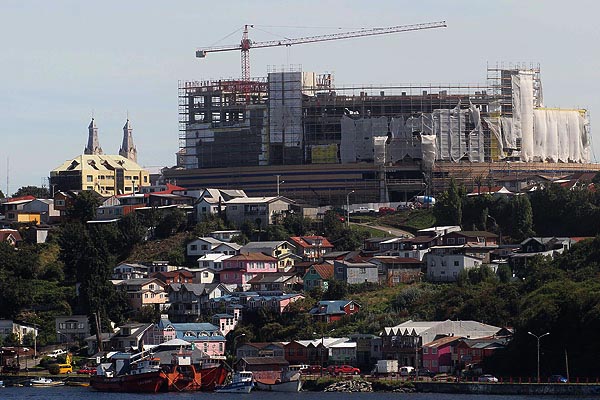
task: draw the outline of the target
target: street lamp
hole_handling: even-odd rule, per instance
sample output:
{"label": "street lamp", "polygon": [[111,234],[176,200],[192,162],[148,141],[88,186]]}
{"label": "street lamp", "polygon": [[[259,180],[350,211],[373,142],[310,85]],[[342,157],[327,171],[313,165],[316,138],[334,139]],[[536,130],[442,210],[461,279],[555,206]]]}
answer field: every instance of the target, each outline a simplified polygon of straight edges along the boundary
{"label": "street lamp", "polygon": [[233,344],[233,349],[232,349],[234,364],[237,357],[236,350],[236,341],[238,338],[246,336],[246,334],[245,333],[241,333],[241,334],[234,336],[232,346]]}
{"label": "street lamp", "polygon": [[537,340],[537,383],[540,383],[540,340],[541,338],[550,334],[549,332],[543,334],[538,336],[529,331],[528,334],[535,337]]}
{"label": "street lamp", "polygon": [[280,194],[280,185],[286,182],[284,181],[286,180],[281,180],[280,182],[280,176],[282,175],[276,175],[277,179],[277,195],[279,198]]}
{"label": "street lamp", "polygon": [[350,213],[349,206],[349,198],[350,194],[354,193],[355,191],[354,189],[346,194],[346,214],[346,224],[348,228],[349,226],[349,211]]}
{"label": "street lamp", "polygon": [[[323,375],[324,353],[325,348],[324,343],[324,338],[325,332],[322,332],[321,335],[321,344],[320,357],[321,361],[320,366],[321,364],[320,374],[322,378]],[[335,328],[334,328],[330,330],[329,333],[335,331]],[[314,332],[312,333],[315,335],[318,333]]]}

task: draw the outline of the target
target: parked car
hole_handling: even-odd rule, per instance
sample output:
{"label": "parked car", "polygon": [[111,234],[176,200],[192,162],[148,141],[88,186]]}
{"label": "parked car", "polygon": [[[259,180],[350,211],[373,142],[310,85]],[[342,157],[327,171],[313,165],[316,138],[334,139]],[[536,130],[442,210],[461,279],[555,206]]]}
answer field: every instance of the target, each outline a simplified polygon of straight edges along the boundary
{"label": "parked car", "polygon": [[379,210],[379,214],[381,215],[392,214],[396,212],[396,209],[391,207],[380,207]]}
{"label": "parked car", "polygon": [[479,375],[478,382],[498,382],[498,378],[490,374],[484,374],[480,376]]}
{"label": "parked car", "polygon": [[56,349],[58,350],[54,350],[47,354],[48,357],[55,358],[61,355],[67,354],[67,351],[60,349]]}
{"label": "parked car", "polygon": [[322,368],[320,365],[308,365],[307,367],[300,370],[301,373],[306,374],[321,374]]}
{"label": "parked car", "polygon": [[401,376],[408,376],[414,371],[414,367],[410,366],[402,366],[401,368],[400,366],[399,372]]}
{"label": "parked car", "polygon": [[551,377],[550,375],[549,382],[552,383],[566,383],[568,382],[567,378],[561,375],[552,375]]}
{"label": "parked car", "polygon": [[426,368],[419,368],[410,372],[409,371],[409,376],[414,377],[418,376],[421,377],[428,377],[432,378],[433,377],[437,374],[433,372]]}
{"label": "parked car", "polygon": [[361,373],[360,369],[349,365],[336,365],[328,367],[328,372],[332,375],[338,375],[347,374],[358,375]]}
{"label": "parked car", "polygon": [[433,377],[432,379],[433,381],[446,382],[455,382],[458,380],[456,376],[451,375],[444,373],[440,374],[438,374]]}
{"label": "parked car", "polygon": [[77,372],[77,374],[85,374],[89,375],[92,374],[96,374],[96,369],[95,367],[83,366]]}

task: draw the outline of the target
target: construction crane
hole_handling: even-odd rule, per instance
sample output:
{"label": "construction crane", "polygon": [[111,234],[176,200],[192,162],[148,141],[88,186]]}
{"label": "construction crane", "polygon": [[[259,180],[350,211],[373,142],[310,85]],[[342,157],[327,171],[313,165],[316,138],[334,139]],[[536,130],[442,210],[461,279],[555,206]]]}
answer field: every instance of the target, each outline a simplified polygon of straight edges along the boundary
{"label": "construction crane", "polygon": [[447,27],[445,21],[377,28],[315,36],[278,40],[258,42],[253,42],[249,39],[248,32],[248,27],[254,27],[254,25],[245,25],[240,44],[234,45],[228,45],[204,48],[196,50],[196,58],[205,58],[208,53],[220,52],[237,50],[241,51],[242,80],[247,83],[250,79],[250,61],[249,52],[251,48],[260,48],[284,46],[288,47],[293,45],[345,39],[359,37],[380,35],[403,32]]}

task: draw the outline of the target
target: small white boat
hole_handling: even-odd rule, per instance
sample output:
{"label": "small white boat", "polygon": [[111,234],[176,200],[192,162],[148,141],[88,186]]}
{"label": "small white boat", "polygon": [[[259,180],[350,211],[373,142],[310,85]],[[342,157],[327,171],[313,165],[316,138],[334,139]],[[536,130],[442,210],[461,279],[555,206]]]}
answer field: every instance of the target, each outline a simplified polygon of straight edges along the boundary
{"label": "small white boat", "polygon": [[246,371],[241,371],[233,374],[231,382],[222,386],[218,386],[215,388],[215,392],[220,393],[250,393],[254,385],[253,375],[252,372]]}
{"label": "small white boat", "polygon": [[35,378],[30,380],[27,385],[33,387],[47,387],[60,386],[64,385],[64,381],[54,381],[49,378],[41,377],[39,378]]}

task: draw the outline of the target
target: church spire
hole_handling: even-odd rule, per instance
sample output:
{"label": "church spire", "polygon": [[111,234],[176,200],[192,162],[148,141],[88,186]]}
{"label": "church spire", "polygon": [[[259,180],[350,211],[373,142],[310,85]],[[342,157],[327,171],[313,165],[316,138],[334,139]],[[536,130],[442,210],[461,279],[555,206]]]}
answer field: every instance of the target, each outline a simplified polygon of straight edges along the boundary
{"label": "church spire", "polygon": [[92,155],[99,155],[103,154],[102,148],[99,146],[98,131],[95,121],[93,117],[88,127],[88,142],[83,154]]}
{"label": "church spire", "polygon": [[134,144],[133,139],[132,132],[133,130],[130,122],[128,118],[123,128],[123,138],[122,145],[119,151],[120,155],[128,159],[137,163],[137,150]]}

